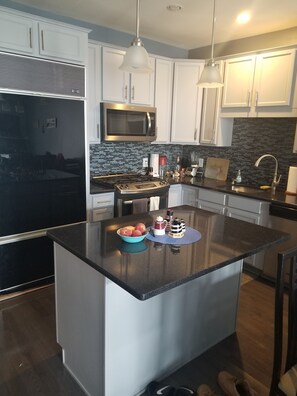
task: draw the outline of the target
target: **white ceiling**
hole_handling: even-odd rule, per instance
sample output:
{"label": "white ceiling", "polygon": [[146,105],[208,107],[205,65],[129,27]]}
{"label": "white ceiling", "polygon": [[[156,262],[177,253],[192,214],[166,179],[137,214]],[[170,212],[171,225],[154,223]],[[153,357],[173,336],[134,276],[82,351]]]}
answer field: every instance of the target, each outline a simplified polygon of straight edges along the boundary
{"label": "white ceiling", "polygon": [[[211,34],[213,2],[209,0],[140,0],[140,37],[147,38],[178,47],[189,49],[201,47],[209,45],[211,40]],[[216,0],[216,9],[215,42],[223,42],[280,30],[297,26],[297,0]],[[43,10],[114,29],[135,35],[136,25],[136,0],[14,0],[15,2],[27,5]],[[237,14],[245,10],[250,11],[252,17],[249,23],[239,26],[235,21]],[[170,12],[165,8],[170,4],[177,4],[182,6],[182,10],[178,12]]]}

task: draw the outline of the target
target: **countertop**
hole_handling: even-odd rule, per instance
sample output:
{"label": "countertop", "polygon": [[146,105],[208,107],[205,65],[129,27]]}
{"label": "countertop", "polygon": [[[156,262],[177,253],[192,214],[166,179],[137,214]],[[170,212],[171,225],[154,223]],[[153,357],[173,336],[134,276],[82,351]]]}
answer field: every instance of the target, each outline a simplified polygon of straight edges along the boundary
{"label": "countertop", "polygon": [[134,245],[122,241],[116,233],[117,229],[126,225],[134,225],[139,222],[143,222],[150,227],[157,215],[165,216],[165,209],[148,213],[121,217],[94,223],[85,223],[53,229],[46,232],[49,237],[82,260],[83,265],[89,265],[117,284],[138,299],[145,300],[182,284],[281,242],[289,238],[288,234],[206,211],[189,206],[174,207],[174,216],[184,219],[187,226],[197,229],[201,234],[201,240],[192,244],[178,246],[178,238],[175,245],[158,244],[147,239]]}
{"label": "countertop", "polygon": [[[272,195],[270,190],[265,191],[258,189],[258,191],[250,193],[246,192],[237,192],[232,189],[232,184],[229,182],[216,180],[208,178],[194,177],[186,176],[178,179],[172,178],[168,179],[169,184],[172,185],[180,184],[185,185],[198,187],[240,196],[244,196],[250,198],[265,201],[267,201],[276,205],[283,205],[288,207],[297,208],[297,195],[290,195],[283,192],[277,190],[275,195]],[[115,190],[109,188],[101,187],[97,185],[91,183],[91,187],[90,190],[91,194],[97,194],[107,192],[112,192]],[[238,186],[244,186],[244,184],[238,184]],[[259,186],[255,186],[254,185],[255,189]]]}

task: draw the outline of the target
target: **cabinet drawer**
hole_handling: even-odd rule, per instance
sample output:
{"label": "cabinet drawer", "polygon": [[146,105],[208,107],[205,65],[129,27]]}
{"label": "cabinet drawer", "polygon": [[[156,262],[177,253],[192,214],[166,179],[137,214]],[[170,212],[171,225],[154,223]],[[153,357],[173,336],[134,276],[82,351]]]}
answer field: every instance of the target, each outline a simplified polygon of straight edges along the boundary
{"label": "cabinet drawer", "polygon": [[104,193],[102,194],[98,194],[92,197],[92,209],[105,207],[112,206],[113,208],[114,204],[114,193]]}
{"label": "cabinet drawer", "polygon": [[113,207],[104,207],[102,208],[98,208],[93,210],[92,213],[92,222],[95,222],[104,220],[108,219],[113,218],[114,213],[113,212]]}
{"label": "cabinet drawer", "polygon": [[226,201],[226,194],[218,192],[212,191],[205,189],[199,189],[199,200],[203,200],[206,201],[223,205],[225,205]]}
{"label": "cabinet drawer", "polygon": [[263,202],[257,200],[241,197],[234,196],[229,194],[228,199],[228,207],[236,208],[239,209],[255,213],[261,213],[262,209],[262,206]]}

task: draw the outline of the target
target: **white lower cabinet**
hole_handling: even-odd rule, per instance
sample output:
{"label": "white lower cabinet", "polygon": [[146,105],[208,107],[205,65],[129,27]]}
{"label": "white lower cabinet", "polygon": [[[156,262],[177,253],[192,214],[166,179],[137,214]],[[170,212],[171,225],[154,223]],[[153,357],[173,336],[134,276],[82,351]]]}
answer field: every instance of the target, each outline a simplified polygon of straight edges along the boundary
{"label": "white lower cabinet", "polygon": [[220,214],[225,214],[226,194],[206,189],[199,189],[198,204],[198,208],[206,210]]}
{"label": "white lower cabinet", "polygon": [[182,204],[182,185],[180,184],[176,184],[178,185],[171,185],[169,190],[168,199],[168,207],[178,206]]}
{"label": "white lower cabinet", "polygon": [[[269,202],[260,201],[243,197],[239,197],[230,195],[228,197],[228,206],[225,214],[229,217],[231,217],[251,223],[259,225],[267,226],[268,222],[269,210]],[[261,252],[254,255],[244,259],[245,262],[262,271],[263,267],[264,252]]]}
{"label": "white lower cabinet", "polygon": [[198,189],[195,187],[182,186],[182,190],[181,194],[182,198],[182,204],[185,205],[190,205],[196,207],[198,207]]}
{"label": "white lower cabinet", "polygon": [[[182,186],[181,197],[182,199],[181,204],[186,204],[194,206],[198,208],[238,219],[247,222],[259,225],[266,226],[268,225],[269,211],[269,207],[270,203],[268,202],[258,200],[211,190],[207,189],[188,186]],[[245,262],[260,270],[263,268],[263,264],[264,252],[259,253],[244,259]]]}
{"label": "white lower cabinet", "polygon": [[92,208],[91,221],[95,222],[97,221],[101,221],[107,219],[113,218],[114,216],[114,194],[115,193],[111,192],[109,193],[95,194],[92,198]]}

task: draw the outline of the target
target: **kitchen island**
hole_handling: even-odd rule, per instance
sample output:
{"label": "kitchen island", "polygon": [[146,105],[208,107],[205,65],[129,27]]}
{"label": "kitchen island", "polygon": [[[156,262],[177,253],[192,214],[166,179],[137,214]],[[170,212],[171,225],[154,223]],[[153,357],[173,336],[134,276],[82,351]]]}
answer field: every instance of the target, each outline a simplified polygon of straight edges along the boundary
{"label": "kitchen island", "polygon": [[64,364],[88,394],[96,396],[140,395],[149,381],[166,376],[236,331],[236,319],[243,258],[276,244],[288,238],[287,234],[187,206],[174,207],[174,216],[184,219],[188,226],[198,230],[201,234],[201,239],[193,244],[179,245],[177,239],[174,244],[166,245],[147,240],[134,244],[128,244],[120,240],[116,233],[117,229],[126,225],[134,225],[140,221],[150,226],[157,215],[165,215],[164,210],[112,219],[96,223],[74,225],[49,231],[47,235],[55,241],[56,307],[57,323],[57,341],[62,346]]}

